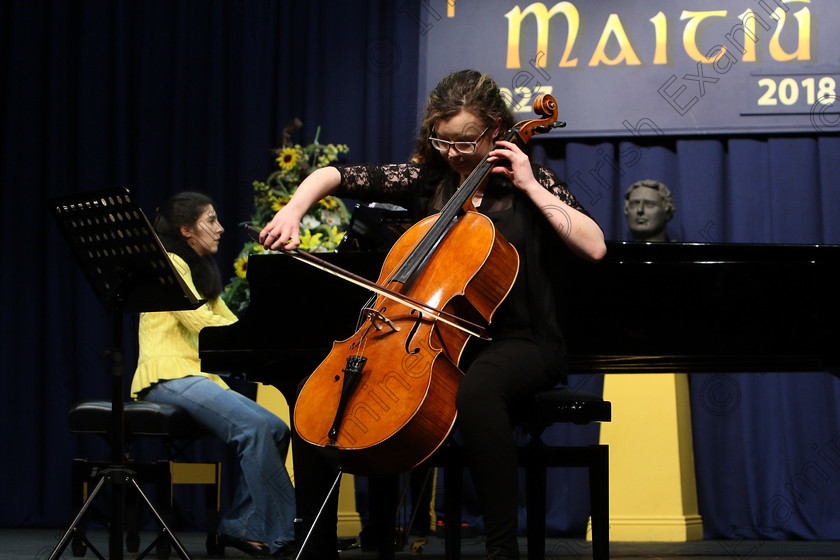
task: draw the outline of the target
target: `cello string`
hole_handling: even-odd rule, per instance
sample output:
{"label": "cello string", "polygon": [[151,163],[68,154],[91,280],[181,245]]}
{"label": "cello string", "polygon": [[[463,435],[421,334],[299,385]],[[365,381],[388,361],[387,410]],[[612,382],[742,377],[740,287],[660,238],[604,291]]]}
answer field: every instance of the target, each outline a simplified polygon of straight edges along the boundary
{"label": "cello string", "polygon": [[[362,327],[366,318],[364,312],[364,308],[369,308],[374,306],[378,298],[378,296],[373,292],[363,307],[359,312],[359,315],[357,319],[357,329],[353,332],[358,332]],[[370,323],[368,327],[360,337],[361,343],[357,345],[355,353],[356,357],[361,357],[367,346],[367,335],[370,329],[373,325],[372,320],[368,318]]]}

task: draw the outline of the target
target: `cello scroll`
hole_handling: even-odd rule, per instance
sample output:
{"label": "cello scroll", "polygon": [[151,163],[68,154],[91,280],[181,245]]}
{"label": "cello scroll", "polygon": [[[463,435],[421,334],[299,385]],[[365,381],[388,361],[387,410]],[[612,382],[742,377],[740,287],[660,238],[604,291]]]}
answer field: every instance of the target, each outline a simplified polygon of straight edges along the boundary
{"label": "cello scroll", "polygon": [[540,94],[535,99],[533,106],[534,112],[544,118],[526,120],[518,123],[512,129],[523,144],[527,143],[534,135],[548,132],[552,129],[566,127],[566,122],[557,122],[558,114],[558,108],[556,100],[551,94]]}

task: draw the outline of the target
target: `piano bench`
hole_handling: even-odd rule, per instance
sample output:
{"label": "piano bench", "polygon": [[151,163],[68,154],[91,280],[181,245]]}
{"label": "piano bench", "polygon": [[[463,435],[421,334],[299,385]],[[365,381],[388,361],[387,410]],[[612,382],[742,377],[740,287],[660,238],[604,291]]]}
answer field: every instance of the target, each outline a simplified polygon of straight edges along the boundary
{"label": "piano bench", "polygon": [[[194,463],[185,461],[184,452],[189,443],[201,438],[212,436],[194,423],[191,417],[182,408],[170,404],[145,401],[133,401],[124,403],[125,467],[135,472],[137,483],[150,482],[155,483],[156,501],[164,520],[172,512],[173,484],[206,484],[207,553],[212,556],[221,555],[216,536],[220,515],[221,463]],[[78,402],[70,411],[68,417],[70,432],[96,434],[110,440],[112,402],[103,400]],[[87,498],[90,483],[95,483],[106,468],[113,465],[112,461],[102,461],[77,458],[72,461],[72,500],[75,509],[81,508]],[[130,450],[135,440],[140,437],[163,438],[167,448],[167,458],[154,461],[138,461],[131,458]],[[137,553],[139,545],[140,506],[137,502],[135,493],[127,493],[125,525],[126,529],[126,550]],[[81,526],[72,543],[73,557],[85,556],[84,526]],[[168,558],[170,542],[164,537],[157,540],[157,558]]]}
{"label": "piano bench", "polygon": [[[609,560],[609,463],[608,446],[600,444],[585,446],[556,446],[544,443],[541,433],[554,423],[571,423],[580,425],[611,420],[611,403],[594,394],[563,387],[539,392],[517,423],[531,435],[529,442],[518,449],[520,465],[526,468],[527,556],[529,560],[542,560],[545,556],[546,479],[548,467],[584,467],[588,469],[593,553],[593,560]],[[447,559],[460,560],[462,476],[446,476],[444,482],[445,546]],[[431,465],[451,469],[462,469],[465,465],[463,449],[456,445],[446,444],[431,457]]]}

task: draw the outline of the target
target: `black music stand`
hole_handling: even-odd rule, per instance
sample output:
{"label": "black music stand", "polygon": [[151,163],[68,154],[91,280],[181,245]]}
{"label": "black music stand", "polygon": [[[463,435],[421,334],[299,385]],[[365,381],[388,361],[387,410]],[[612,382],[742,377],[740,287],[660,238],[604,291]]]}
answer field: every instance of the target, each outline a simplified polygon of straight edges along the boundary
{"label": "black music stand", "polygon": [[[101,472],[98,482],[49,558],[55,560],[59,558],[105,484],[112,485],[109,549],[111,560],[121,560],[123,556],[124,507],[125,503],[124,485],[134,489],[153,515],[159,527],[183,560],[190,560],[186,550],[145,495],[135,479],[135,473],[126,467],[124,452],[124,392],[125,388],[123,322],[125,313],[194,309],[202,303],[185,283],[171,261],[151,225],[126,188],[112,188],[57,197],[49,201],[50,209],[101,303],[113,316],[113,345],[111,351],[112,411],[111,418],[112,464]],[[142,559],[157,542],[157,538],[138,558]],[[98,558],[103,557],[87,542]]]}

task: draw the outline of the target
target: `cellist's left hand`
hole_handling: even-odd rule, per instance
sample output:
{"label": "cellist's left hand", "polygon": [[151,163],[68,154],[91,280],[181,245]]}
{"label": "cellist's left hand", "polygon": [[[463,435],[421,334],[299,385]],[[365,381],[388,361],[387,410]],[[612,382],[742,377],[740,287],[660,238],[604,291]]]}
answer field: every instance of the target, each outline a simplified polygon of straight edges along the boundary
{"label": "cellist's left hand", "polygon": [[[500,140],[495,143],[497,147],[489,153],[487,161],[491,163],[496,163],[490,172],[502,174],[514,183],[515,186],[521,190],[525,191],[536,183],[529,158],[515,143]],[[506,160],[510,162],[510,166],[498,165],[499,160]]]}

